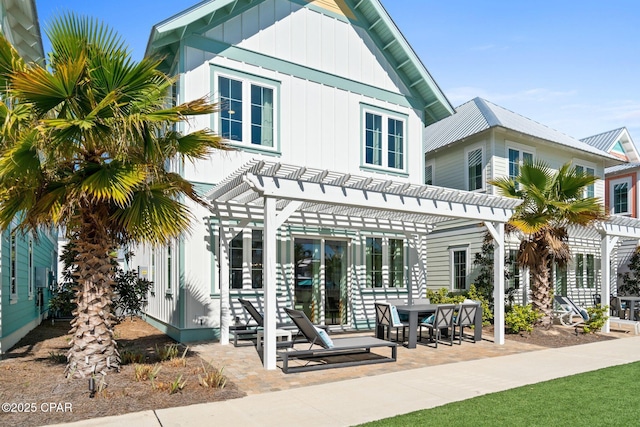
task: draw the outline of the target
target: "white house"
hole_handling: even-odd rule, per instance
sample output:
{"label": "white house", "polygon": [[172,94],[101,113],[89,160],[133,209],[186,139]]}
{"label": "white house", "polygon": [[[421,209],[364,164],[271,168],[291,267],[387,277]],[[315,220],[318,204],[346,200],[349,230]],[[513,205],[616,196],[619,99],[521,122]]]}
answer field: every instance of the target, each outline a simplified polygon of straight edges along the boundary
{"label": "white house", "polygon": [[[495,196],[424,185],[423,135],[426,126],[451,115],[454,110],[378,0],[363,1],[349,0],[215,0],[203,2],[154,26],[146,53],[163,55],[165,71],[178,76],[174,100],[181,103],[207,94],[219,103],[220,112],[188,123],[191,128],[211,128],[227,139],[234,151],[218,153],[206,161],[170,166],[196,184],[210,202],[208,209],[192,205],[196,220],[190,234],[167,248],[138,248],[134,262],[156,284],[146,313],[150,322],[181,341],[216,338],[227,344],[229,323],[237,316],[246,316],[235,299],[243,297],[254,300],[265,316],[265,367],[275,368],[275,321],[283,319],[282,306],[299,306],[314,321],[342,329],[371,329],[374,323],[373,301],[380,299],[421,296],[425,293],[428,273],[426,235],[440,224],[460,217],[487,225],[501,244],[504,225],[518,201]],[[496,328],[497,343],[503,343],[503,330]],[[498,277],[495,292],[502,292],[503,284]]]}
{"label": "white house", "polygon": [[[542,160],[555,170],[568,162],[587,173],[601,178],[586,191],[585,196],[602,198],[603,204],[606,200],[605,181],[605,169],[617,167],[629,158],[613,151],[634,146],[628,138],[606,147],[577,139],[520,115],[481,98],[475,98],[458,107],[455,114],[427,127],[424,142],[426,183],[486,194],[496,194],[498,190],[487,182],[505,176],[514,177],[518,175],[520,166],[524,160]],[[587,229],[571,228],[569,242],[574,260],[564,269],[554,265],[555,293],[568,296],[585,305],[592,303],[594,294],[609,295],[611,283],[615,285],[617,248],[625,242],[635,245],[638,237],[638,222],[621,218],[613,218],[607,222]],[[432,232],[428,238],[428,264],[430,268],[427,280],[428,287],[449,287],[453,290],[464,290],[473,282],[478,272],[472,264],[474,254],[480,252],[486,229],[462,223],[451,223]],[[506,242],[504,256],[511,261],[512,275],[505,288],[517,288],[518,302],[526,302],[528,277],[516,264],[515,259],[519,242],[514,236]],[[613,272],[608,268],[612,258]]]}

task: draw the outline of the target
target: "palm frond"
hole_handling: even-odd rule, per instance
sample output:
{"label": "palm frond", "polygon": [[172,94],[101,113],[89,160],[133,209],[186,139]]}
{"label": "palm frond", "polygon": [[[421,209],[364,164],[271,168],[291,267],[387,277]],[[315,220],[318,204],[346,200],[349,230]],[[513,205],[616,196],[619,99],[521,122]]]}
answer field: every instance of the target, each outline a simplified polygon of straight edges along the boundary
{"label": "palm frond", "polygon": [[124,165],[117,162],[113,162],[105,165],[92,165],[84,170],[87,174],[80,184],[81,191],[85,194],[99,202],[110,201],[123,208],[132,199],[135,188],[145,181],[146,175],[142,169],[131,165]]}

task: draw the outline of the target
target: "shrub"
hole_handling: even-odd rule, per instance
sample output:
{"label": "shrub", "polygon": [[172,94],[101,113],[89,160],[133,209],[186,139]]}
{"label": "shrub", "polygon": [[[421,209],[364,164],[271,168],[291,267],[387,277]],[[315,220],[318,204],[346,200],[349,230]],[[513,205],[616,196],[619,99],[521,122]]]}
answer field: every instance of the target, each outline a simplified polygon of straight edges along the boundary
{"label": "shrub", "polygon": [[599,304],[594,307],[587,307],[587,311],[589,319],[584,322],[583,329],[584,333],[594,333],[601,330],[609,316],[605,313],[609,313],[609,307]]}
{"label": "shrub", "polygon": [[513,305],[511,310],[505,315],[505,326],[508,332],[513,333],[519,333],[523,331],[530,332],[533,330],[533,326],[542,316],[542,314],[534,310],[530,304],[525,306],[517,305]]}
{"label": "shrub", "polygon": [[223,374],[223,368],[219,369],[211,368],[213,369],[208,371],[203,363],[202,367],[204,374],[203,376],[198,375],[200,385],[206,388],[215,388],[222,389],[226,385],[227,379]]}
{"label": "shrub", "polygon": [[129,350],[123,349],[120,354],[121,360],[121,365],[125,365],[133,363],[141,363],[145,361],[145,354],[140,351],[136,350]]}

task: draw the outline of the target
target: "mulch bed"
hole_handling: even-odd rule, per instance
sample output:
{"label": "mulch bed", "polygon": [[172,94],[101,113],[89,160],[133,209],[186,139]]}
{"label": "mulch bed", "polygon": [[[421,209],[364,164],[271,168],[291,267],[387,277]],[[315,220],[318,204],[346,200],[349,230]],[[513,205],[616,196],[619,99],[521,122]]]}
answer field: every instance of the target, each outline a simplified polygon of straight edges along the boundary
{"label": "mulch bed", "polygon": [[[246,394],[228,381],[223,389],[205,388],[199,384],[199,376],[204,376],[203,365],[208,372],[215,369],[189,350],[180,361],[185,347],[179,346],[179,358],[160,362],[155,350],[176,343],[167,336],[140,319],[129,319],[114,327],[120,353],[128,352],[135,355],[144,355],[144,362],[160,368],[153,387],[150,380],[136,381],[134,364],[123,365],[119,373],[107,374],[106,383],[91,399],[87,379],[67,379],[64,374],[65,362],[61,360],[68,347],[69,321],[44,322],[25,337],[0,360],[0,402],[14,405],[8,408],[15,412],[7,412],[6,404],[0,414],[0,426],[34,426],[59,423],[134,412],[203,403],[241,397]],[[173,394],[169,393],[170,385],[181,375],[186,382],[183,389]]]}

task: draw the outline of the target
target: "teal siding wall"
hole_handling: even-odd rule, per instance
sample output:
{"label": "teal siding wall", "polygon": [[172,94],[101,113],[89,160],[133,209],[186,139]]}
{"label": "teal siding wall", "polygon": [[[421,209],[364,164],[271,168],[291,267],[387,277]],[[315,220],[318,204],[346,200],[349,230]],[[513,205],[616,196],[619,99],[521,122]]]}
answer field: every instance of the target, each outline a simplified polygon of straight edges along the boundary
{"label": "teal siding wall", "polygon": [[[1,271],[2,293],[0,319],[2,327],[0,331],[0,338],[6,337],[35,321],[39,321],[40,317],[46,310],[50,296],[50,288],[38,289],[36,281],[36,267],[47,268],[55,275],[57,267],[57,235],[53,233],[49,234],[39,233],[39,239],[33,239],[33,263],[32,267],[33,293],[29,295],[29,235],[18,234],[16,240],[16,273],[17,295],[12,299],[11,294],[11,239],[9,231],[4,231],[0,236],[1,251]],[[39,299],[39,291],[44,295]],[[48,282],[48,277],[44,279]],[[39,300],[42,304],[38,305]]]}

